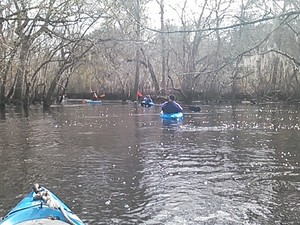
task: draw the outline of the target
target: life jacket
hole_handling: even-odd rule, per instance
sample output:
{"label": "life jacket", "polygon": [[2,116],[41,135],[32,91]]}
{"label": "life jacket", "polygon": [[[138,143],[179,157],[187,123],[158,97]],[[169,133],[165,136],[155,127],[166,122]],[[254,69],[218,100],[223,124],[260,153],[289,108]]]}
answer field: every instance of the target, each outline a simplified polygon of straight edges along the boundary
{"label": "life jacket", "polygon": [[178,103],[172,102],[167,102],[162,105],[162,109],[163,113],[168,114],[182,112],[182,110],[180,106],[179,107]]}

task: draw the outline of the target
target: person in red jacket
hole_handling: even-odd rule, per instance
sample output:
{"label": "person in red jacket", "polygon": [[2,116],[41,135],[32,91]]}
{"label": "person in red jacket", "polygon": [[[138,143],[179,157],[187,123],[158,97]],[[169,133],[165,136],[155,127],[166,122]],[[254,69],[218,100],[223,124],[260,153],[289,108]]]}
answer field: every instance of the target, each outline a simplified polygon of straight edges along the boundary
{"label": "person in red jacket", "polygon": [[170,95],[168,99],[168,101],[164,102],[161,106],[162,110],[164,114],[168,114],[182,112],[183,110],[183,109],[180,104],[179,104],[175,101],[175,97],[174,95]]}

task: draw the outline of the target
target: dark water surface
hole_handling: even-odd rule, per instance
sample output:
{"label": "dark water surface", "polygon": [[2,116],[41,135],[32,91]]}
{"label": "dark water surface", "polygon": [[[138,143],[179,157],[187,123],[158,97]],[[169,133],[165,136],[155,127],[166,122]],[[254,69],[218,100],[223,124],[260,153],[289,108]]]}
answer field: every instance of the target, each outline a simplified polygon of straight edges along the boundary
{"label": "dark water surface", "polygon": [[27,117],[14,111],[2,113],[0,119],[0,216],[4,216],[21,198],[31,190],[32,183],[37,182],[49,188],[68,205],[87,224],[103,224],[192,225],[196,224],[236,225],[240,224],[263,225],[300,224],[300,130],[300,110],[294,107],[260,105],[222,106],[203,106],[200,113],[187,112],[183,121],[176,123],[168,123],[159,119],[159,107],[145,108],[133,105],[104,104],[96,106],[81,105],[51,108],[48,113],[38,109],[30,111]]}

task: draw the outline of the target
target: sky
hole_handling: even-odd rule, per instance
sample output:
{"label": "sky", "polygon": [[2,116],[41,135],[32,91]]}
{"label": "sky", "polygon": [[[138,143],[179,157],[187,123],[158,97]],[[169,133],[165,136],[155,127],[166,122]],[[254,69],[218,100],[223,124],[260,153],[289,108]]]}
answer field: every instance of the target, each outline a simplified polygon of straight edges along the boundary
{"label": "sky", "polygon": [[[176,11],[180,12],[183,6],[184,0],[164,0],[165,8],[165,20],[169,20],[175,23],[176,24],[180,24],[179,16],[177,12]],[[149,12],[148,14],[149,18],[151,24],[156,28],[160,27],[160,9],[159,4],[155,1],[157,0],[153,0],[147,4]],[[198,8],[195,2],[198,0],[188,0],[187,3],[187,12],[195,13],[195,9]]]}

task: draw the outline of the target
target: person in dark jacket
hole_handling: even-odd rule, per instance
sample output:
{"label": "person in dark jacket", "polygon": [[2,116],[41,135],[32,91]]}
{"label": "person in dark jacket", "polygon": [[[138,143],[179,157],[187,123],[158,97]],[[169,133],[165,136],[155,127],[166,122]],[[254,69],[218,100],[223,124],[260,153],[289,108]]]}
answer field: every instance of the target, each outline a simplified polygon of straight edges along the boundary
{"label": "person in dark jacket", "polygon": [[142,104],[141,102],[141,106],[145,107],[149,107],[153,105],[153,101],[151,97],[149,96],[151,95],[146,95],[143,99]]}
{"label": "person in dark jacket", "polygon": [[161,106],[162,110],[164,114],[168,114],[182,112],[183,110],[183,108],[175,101],[175,97],[174,95],[170,95],[168,99],[168,101],[164,102]]}

